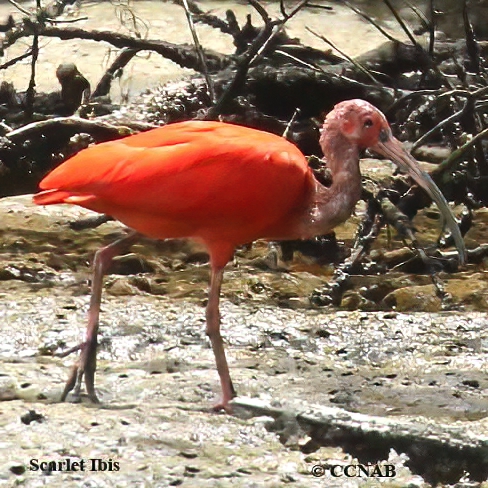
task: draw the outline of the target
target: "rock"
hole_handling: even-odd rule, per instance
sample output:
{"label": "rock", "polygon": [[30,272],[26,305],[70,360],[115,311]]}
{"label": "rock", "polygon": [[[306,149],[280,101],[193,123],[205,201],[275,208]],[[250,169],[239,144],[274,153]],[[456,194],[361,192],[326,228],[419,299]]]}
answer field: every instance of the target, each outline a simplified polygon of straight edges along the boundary
{"label": "rock", "polygon": [[126,277],[118,277],[107,281],[106,288],[107,292],[114,296],[132,296],[138,293],[137,288],[132,285]]}
{"label": "rock", "polygon": [[25,473],[26,469],[26,467],[22,464],[14,464],[9,468],[12,473],[19,476]]}
{"label": "rock", "polygon": [[398,311],[421,312],[437,312],[441,310],[442,306],[442,301],[437,295],[435,285],[424,285],[422,286],[414,286],[397,289],[387,295],[383,301],[387,307],[394,308]]}
{"label": "rock", "polygon": [[0,376],[0,401],[10,401],[19,398],[17,391],[17,385],[15,380],[9,376]]}
{"label": "rock", "polygon": [[476,275],[472,275],[472,279],[451,279],[446,283],[445,290],[447,292],[452,296],[452,302],[457,305],[462,305],[467,310],[475,310],[488,311],[488,282],[476,279]]}
{"label": "rock", "polygon": [[440,163],[449,157],[452,151],[448,147],[429,145],[424,145],[417,148],[415,152],[415,157],[423,161],[427,161],[430,163],[434,163],[438,164]]}
{"label": "rock", "polygon": [[341,308],[352,311],[355,310],[374,310],[378,307],[373,301],[368,300],[359,293],[355,291],[347,291],[344,295],[341,304]]}
{"label": "rock", "polygon": [[[378,464],[388,460],[392,448],[397,453],[406,453],[409,460],[407,464],[414,472],[422,475],[425,480],[433,485],[457,483],[465,472],[469,472],[472,480],[483,482],[488,475],[488,437],[476,435],[472,432],[462,432],[457,427],[438,423],[429,423],[364,415],[342,409],[303,404],[293,404],[284,407],[273,405],[255,399],[239,398],[232,403],[237,407],[258,416],[267,415],[271,416],[276,420],[269,428],[282,436],[304,434],[314,441],[316,451],[321,446],[340,446],[354,457],[362,464]],[[395,471],[400,467],[396,466]]]}

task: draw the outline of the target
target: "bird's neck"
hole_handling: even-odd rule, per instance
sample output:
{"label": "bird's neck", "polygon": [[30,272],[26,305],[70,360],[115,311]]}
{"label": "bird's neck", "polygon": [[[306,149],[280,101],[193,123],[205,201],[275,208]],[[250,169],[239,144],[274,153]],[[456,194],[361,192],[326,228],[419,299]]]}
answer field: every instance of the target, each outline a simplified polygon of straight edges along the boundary
{"label": "bird's neck", "polygon": [[339,133],[332,131],[324,130],[320,141],[324,155],[331,173],[332,181],[331,186],[327,187],[316,181],[314,193],[309,208],[309,214],[307,230],[312,235],[320,235],[328,233],[336,226],[348,219],[361,195],[361,177],[359,167],[359,149]]}

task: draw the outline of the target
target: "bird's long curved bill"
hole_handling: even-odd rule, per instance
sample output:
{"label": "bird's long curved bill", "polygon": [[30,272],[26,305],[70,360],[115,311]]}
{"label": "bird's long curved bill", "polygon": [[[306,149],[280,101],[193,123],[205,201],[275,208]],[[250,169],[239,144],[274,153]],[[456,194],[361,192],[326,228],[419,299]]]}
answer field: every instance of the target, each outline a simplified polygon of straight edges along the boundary
{"label": "bird's long curved bill", "polygon": [[409,175],[419,186],[423,188],[437,205],[441,213],[444,220],[451,232],[459,255],[459,264],[464,265],[466,258],[466,251],[464,241],[454,216],[443,194],[431,178],[426,172],[422,171],[417,162],[405,149],[399,140],[390,135],[385,142],[380,142],[371,148],[375,151],[393,161],[401,170]]}

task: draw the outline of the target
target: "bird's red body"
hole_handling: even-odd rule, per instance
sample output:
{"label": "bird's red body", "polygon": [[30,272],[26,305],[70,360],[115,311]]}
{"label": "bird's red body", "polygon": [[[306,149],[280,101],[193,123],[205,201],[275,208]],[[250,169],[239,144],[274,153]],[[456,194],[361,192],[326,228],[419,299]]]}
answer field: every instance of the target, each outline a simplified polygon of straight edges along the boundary
{"label": "bird's red body", "polygon": [[92,210],[110,215],[143,234],[157,239],[189,237],[202,240],[217,263],[226,265],[236,246],[261,238],[280,239],[297,237],[293,224],[294,216],[298,216],[307,204],[314,187],[314,179],[304,156],[292,143],[276,135],[239,126],[217,122],[190,121],[174,124],[130,137],[94,146],[82,151],[52,172],[40,184],[41,189],[48,190],[35,197],[37,204],[74,203]]}
{"label": "bird's red body", "polygon": [[[359,151],[368,147],[392,159],[424,188],[437,203],[450,227],[459,250],[461,263],[464,258],[464,245],[454,218],[441,192],[393,136],[384,115],[366,101],[353,100],[339,103],[325,120],[320,141],[332,175],[331,187],[324,187],[315,179],[304,156],[293,144],[278,136],[249,128],[217,122],[194,121],[178,123],[86,149],[64,163],[41,181],[40,187],[43,191],[33,197],[36,204],[72,203],[112,216],[136,231],[158,239],[187,237],[198,239],[206,245],[210,255],[211,275],[209,297],[206,310],[207,333],[211,341],[222,386],[222,400],[216,408],[229,408],[229,402],[235,395],[220,333],[219,297],[224,267],[231,258],[236,246],[261,238],[276,239],[295,239],[324,234],[349,217],[361,193],[361,178],[359,168]],[[98,326],[103,277],[113,257],[130,246],[135,240],[134,233],[104,248],[96,253],[86,340],[71,351],[81,349],[81,354],[66,385],[62,399],[74,388],[75,396],[79,396],[83,375],[90,399],[97,401],[94,385]]]}

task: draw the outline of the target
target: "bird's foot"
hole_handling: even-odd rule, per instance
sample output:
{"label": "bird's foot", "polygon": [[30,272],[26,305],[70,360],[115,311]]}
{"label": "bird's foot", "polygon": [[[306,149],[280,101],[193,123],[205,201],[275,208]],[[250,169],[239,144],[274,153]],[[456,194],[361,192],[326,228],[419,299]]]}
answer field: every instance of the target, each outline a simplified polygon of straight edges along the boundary
{"label": "bird's foot", "polygon": [[213,412],[218,412],[223,410],[230,415],[232,412],[232,408],[229,403],[237,396],[236,392],[231,380],[230,381],[230,377],[228,383],[223,383],[222,397],[212,408]]}
{"label": "bird's foot", "polygon": [[80,356],[73,366],[61,397],[61,402],[65,401],[68,394],[73,390],[73,402],[81,402],[81,390],[83,375],[85,378],[85,383],[88,396],[93,403],[100,403],[95,392],[94,382],[96,366],[96,354],[97,344],[96,340],[91,340],[82,343],[59,355],[60,357],[64,357],[73,352],[81,349]]}
{"label": "bird's foot", "polygon": [[229,404],[229,401],[226,401],[222,400],[213,405],[212,407],[212,411],[215,412],[225,411],[228,414],[232,414],[232,408]]}

